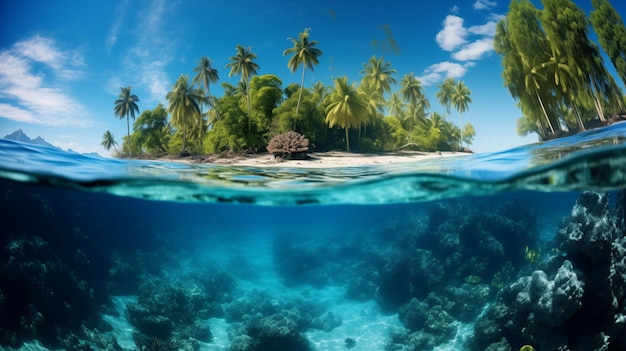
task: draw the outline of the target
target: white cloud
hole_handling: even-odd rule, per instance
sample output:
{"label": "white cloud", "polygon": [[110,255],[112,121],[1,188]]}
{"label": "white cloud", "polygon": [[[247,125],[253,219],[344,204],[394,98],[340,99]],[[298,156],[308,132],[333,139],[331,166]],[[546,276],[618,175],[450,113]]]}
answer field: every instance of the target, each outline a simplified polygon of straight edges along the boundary
{"label": "white cloud", "polygon": [[466,61],[479,60],[486,54],[493,50],[493,38],[485,38],[473,42],[463,46],[463,48],[457,52],[453,53],[452,57],[456,60],[461,61]]}
{"label": "white cloud", "polygon": [[444,50],[449,51],[453,51],[458,47],[466,42],[465,38],[467,35],[467,30],[463,26],[463,19],[460,17],[452,15],[448,15],[445,19],[443,25],[443,29],[437,33],[436,40],[439,46]]}
{"label": "white cloud", "polygon": [[473,66],[473,63],[462,64],[448,61],[437,63],[430,66],[426,69],[422,75],[417,77],[424,86],[432,85],[446,78],[461,78],[467,72],[467,68]]}
{"label": "white cloud", "polygon": [[497,2],[495,1],[483,0],[478,0],[474,3],[473,8],[476,10],[484,10],[489,9],[496,6],[497,4]]}
{"label": "white cloud", "polygon": [[29,123],[36,123],[37,119],[35,115],[29,111],[9,104],[4,103],[0,103],[0,118],[5,118],[20,122]]}
{"label": "white cloud", "polygon": [[87,116],[86,109],[63,89],[59,87],[63,82],[80,78],[83,74],[79,67],[85,65],[80,53],[60,50],[52,38],[36,36],[17,42],[9,49],[5,49],[0,52],[0,117],[7,118],[28,123],[62,126],[60,125],[85,126],[93,123]]}
{"label": "white cloud", "polygon": [[473,34],[486,36],[490,37],[494,37],[496,33],[497,22],[495,21],[490,21],[482,25],[474,26],[473,26],[468,29],[468,33],[469,32]]}

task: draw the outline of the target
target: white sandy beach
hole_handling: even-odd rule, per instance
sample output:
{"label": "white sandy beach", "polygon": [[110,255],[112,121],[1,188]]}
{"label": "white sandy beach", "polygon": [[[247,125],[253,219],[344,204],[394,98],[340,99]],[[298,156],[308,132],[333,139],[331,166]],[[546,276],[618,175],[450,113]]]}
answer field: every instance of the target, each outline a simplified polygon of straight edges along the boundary
{"label": "white sandy beach", "polygon": [[267,153],[261,154],[256,154],[240,155],[228,157],[218,157],[213,155],[195,156],[180,158],[167,158],[162,160],[166,161],[190,163],[202,163],[241,166],[268,167],[312,168],[354,167],[372,165],[379,165],[410,162],[440,157],[462,157],[470,154],[459,152],[431,152],[401,151],[381,153],[355,153],[339,151],[333,151],[321,153],[309,153],[307,160],[283,160],[275,159],[273,155]]}

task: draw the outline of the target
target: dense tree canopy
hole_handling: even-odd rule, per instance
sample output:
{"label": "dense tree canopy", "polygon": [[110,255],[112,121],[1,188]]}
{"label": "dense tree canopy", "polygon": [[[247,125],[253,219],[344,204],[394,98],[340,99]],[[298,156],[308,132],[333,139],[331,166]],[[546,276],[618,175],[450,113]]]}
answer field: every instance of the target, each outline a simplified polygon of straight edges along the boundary
{"label": "dense tree canopy", "polygon": [[[497,24],[494,48],[502,58],[504,83],[517,101],[523,115],[518,123],[518,134],[537,133],[542,140],[558,136],[565,132],[576,132],[597,121],[603,123],[607,117],[621,112],[623,96],[620,89],[606,69],[598,47],[588,38],[589,21],[584,12],[570,0],[542,0],[543,9],[538,9],[528,0],[512,0],[506,17]],[[620,34],[620,22],[605,0],[595,0],[591,21],[597,29],[600,41],[608,52],[619,62],[620,50],[612,49],[625,47],[619,46],[625,34]],[[607,33],[612,33],[611,38],[606,40]],[[616,62],[618,75],[621,70]]]}

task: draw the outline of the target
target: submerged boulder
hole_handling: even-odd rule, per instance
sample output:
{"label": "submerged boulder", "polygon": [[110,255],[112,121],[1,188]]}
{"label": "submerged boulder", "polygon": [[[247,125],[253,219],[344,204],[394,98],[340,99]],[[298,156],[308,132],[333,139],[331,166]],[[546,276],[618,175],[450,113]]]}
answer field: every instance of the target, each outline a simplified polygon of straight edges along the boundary
{"label": "submerged boulder", "polygon": [[530,275],[520,277],[501,291],[496,302],[479,318],[474,327],[474,334],[467,346],[472,350],[483,350],[502,341],[502,336],[511,347],[523,343],[531,344],[541,350],[626,350],[626,239],[623,228],[626,196],[623,190],[617,196],[617,206],[614,215],[609,207],[609,195],[604,193],[583,192],[558,231],[555,241],[561,250],[553,251],[552,255],[537,263],[536,268]]}

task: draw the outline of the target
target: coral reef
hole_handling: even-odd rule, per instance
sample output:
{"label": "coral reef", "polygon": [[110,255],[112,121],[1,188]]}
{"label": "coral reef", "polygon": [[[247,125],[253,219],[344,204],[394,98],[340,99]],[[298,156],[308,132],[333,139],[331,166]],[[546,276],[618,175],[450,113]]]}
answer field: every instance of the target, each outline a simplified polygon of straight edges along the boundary
{"label": "coral reef", "polygon": [[56,254],[49,243],[39,236],[28,236],[24,235],[10,240],[0,250],[0,344],[18,347],[27,339],[37,339],[47,345],[59,345],[60,339],[72,332],[80,333],[82,325],[103,327],[98,312],[97,305],[93,290],[87,282],[78,278],[76,272]]}
{"label": "coral reef", "polygon": [[309,150],[309,140],[305,136],[293,131],[275,135],[268,143],[267,150],[275,156],[284,159],[306,159],[306,154]]}
{"label": "coral reef", "polygon": [[530,275],[520,277],[501,291],[496,302],[476,322],[474,336],[468,345],[472,350],[483,350],[504,342],[515,350],[525,344],[531,344],[542,350],[620,350],[626,348],[626,293],[626,242],[623,229],[625,191],[620,191],[617,197],[618,203],[614,216],[609,209],[609,193],[582,192],[569,217],[564,220],[554,240],[562,251],[541,261]]}
{"label": "coral reef", "polygon": [[180,286],[169,283],[162,279],[158,278],[145,279],[140,286],[137,301],[128,303],[125,310],[127,320],[137,328],[137,330],[148,337],[154,337],[160,339],[169,339],[174,332],[183,339],[190,338],[208,342],[212,339],[212,334],[207,324],[201,321],[212,317],[223,316],[222,303],[228,302],[235,288],[233,279],[225,273],[215,269],[205,269],[183,280]]}

